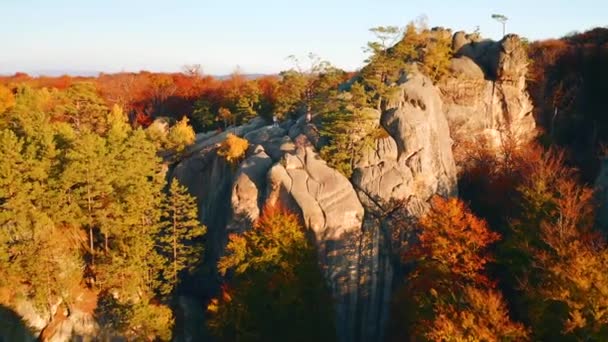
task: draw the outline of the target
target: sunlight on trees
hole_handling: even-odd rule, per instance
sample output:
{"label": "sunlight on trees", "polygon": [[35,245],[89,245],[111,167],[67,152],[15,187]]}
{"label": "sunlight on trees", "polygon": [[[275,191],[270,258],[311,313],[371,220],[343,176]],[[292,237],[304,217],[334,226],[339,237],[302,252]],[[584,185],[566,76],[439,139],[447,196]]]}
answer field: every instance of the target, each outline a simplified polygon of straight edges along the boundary
{"label": "sunlight on trees", "polygon": [[239,137],[229,132],[226,137],[226,138],[221,144],[218,150],[218,155],[223,157],[229,164],[234,165],[238,164],[245,156],[245,154],[249,146],[248,140]]}

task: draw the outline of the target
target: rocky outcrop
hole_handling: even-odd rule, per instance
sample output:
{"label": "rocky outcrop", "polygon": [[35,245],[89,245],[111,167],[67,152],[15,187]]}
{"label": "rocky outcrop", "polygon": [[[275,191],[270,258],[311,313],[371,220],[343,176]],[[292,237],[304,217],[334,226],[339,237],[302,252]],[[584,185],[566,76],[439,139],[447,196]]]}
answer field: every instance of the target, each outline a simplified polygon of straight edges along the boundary
{"label": "rocky outcrop", "polygon": [[457,32],[453,37],[452,45],[455,55],[451,63],[452,76],[448,77],[439,83],[442,95],[442,99],[454,142],[454,154],[459,165],[467,160],[467,150],[474,146],[484,145],[490,149],[499,150],[503,144],[524,144],[530,141],[536,136],[535,121],[532,114],[532,103],[526,89],[525,79],[527,71],[528,59],[521,39],[515,35],[507,35],[500,41],[482,40],[478,34],[467,35],[463,32]]}
{"label": "rocky outcrop", "polygon": [[398,214],[414,220],[425,212],[432,195],[452,196],[457,193],[456,162],[463,162],[465,157],[453,153],[470,143],[486,141],[496,148],[507,138],[527,143],[534,135],[534,121],[531,115],[531,104],[525,89],[526,60],[522,58],[522,44],[516,36],[508,36],[499,42],[485,41],[475,35],[455,33],[452,44],[458,50],[451,64],[452,76],[435,86],[430,79],[413,70],[403,77],[393,96],[383,102],[381,111],[370,111],[370,124],[377,132],[374,144],[359,155],[350,180],[326,164],[316,152],[324,143],[314,119],[311,124],[302,118],[273,127],[260,121],[232,129],[234,133],[246,137],[251,146],[244,161],[236,167],[227,166],[215,152],[218,143],[226,137],[218,134],[208,135],[189,150],[190,156],[176,167],[174,174],[198,197],[203,221],[209,228],[207,249],[212,256],[209,266],[213,266],[223,251],[228,233],[245,231],[259,215],[264,205],[279,203],[299,213],[314,237],[320,265],[334,298],[339,341],[383,341],[392,289],[404,278],[399,256],[406,241],[411,238],[411,228],[401,225],[398,232],[391,222],[397,218],[395,208],[402,207]]}
{"label": "rocky outcrop", "polygon": [[251,155],[244,160],[239,167],[232,186],[231,196],[232,218],[227,228],[230,231],[238,231],[248,228],[260,216],[260,209],[264,196],[264,191],[266,187],[266,174],[268,170],[272,165],[272,159],[267,155],[262,146],[257,145]]}
{"label": "rocky outcrop", "polygon": [[450,134],[439,91],[426,76],[411,73],[401,84],[396,95],[384,105],[380,122],[386,132],[385,136],[376,140],[374,148],[367,149],[359,158],[352,177],[352,182],[366,210],[366,216],[359,245],[358,328],[356,332],[358,341],[383,340],[393,285],[401,281],[402,275],[400,268],[400,245],[407,238],[391,223],[394,208],[403,207],[409,216],[415,219],[425,211],[429,199],[435,194],[446,196],[456,194],[456,168],[452,154]]}
{"label": "rocky outcrop", "polygon": [[280,204],[300,214],[315,240],[319,263],[335,301],[337,333],[340,341],[365,341],[382,340],[393,286],[399,270],[399,251],[393,247],[396,238],[389,223],[392,218],[385,215],[393,205],[404,205],[409,216],[416,217],[424,211],[431,196],[435,194],[450,195],[456,193],[456,171],[451,149],[450,133],[439,91],[428,78],[416,73],[406,77],[393,98],[382,105],[382,111],[370,110],[366,124],[380,132],[373,147],[358,156],[351,181],[330,166],[315,152],[320,143],[319,128],[301,119],[277,127],[265,126],[237,130],[237,134],[245,137],[251,146],[244,161],[237,167],[231,169],[216,155],[217,136],[210,137],[213,143],[201,141],[196,144],[202,148],[178,165],[173,173],[199,198],[203,222],[209,226],[208,250],[212,250],[213,263],[223,252],[228,232],[240,232],[249,228],[259,215],[264,205]]}
{"label": "rocky outcrop", "polygon": [[[38,340],[52,342],[65,342],[77,340],[91,340],[100,335],[100,328],[95,317],[92,313],[81,311],[76,305],[72,305],[71,310],[67,311],[61,300],[50,308],[52,312],[41,315],[40,311],[35,308],[32,302],[22,299],[15,303],[15,312],[9,311],[0,307],[0,315],[1,321],[11,326],[6,328],[0,322],[0,341],[34,341]],[[48,320],[52,313],[53,319]]]}
{"label": "rocky outcrop", "polygon": [[424,203],[435,193],[454,194],[456,186],[456,173],[451,147],[450,130],[444,113],[439,91],[428,78],[420,74],[413,74],[400,86],[397,94],[386,104],[381,117],[381,124],[388,133],[386,137],[376,141],[376,149],[368,150],[358,162],[354,172],[353,181],[364,203],[371,208],[375,206],[383,206],[392,201],[408,201],[412,215],[419,215],[423,210]]}
{"label": "rocky outcrop", "polygon": [[352,341],[356,330],[358,302],[359,277],[358,273],[359,259],[359,248],[364,211],[350,182],[342,174],[328,166],[314,151],[311,146],[301,146],[293,153],[285,154],[281,163],[275,164],[268,173],[268,204],[280,202],[288,206],[295,206],[302,215],[306,225],[314,234],[320,266],[335,300],[336,320],[338,335],[342,341]]}

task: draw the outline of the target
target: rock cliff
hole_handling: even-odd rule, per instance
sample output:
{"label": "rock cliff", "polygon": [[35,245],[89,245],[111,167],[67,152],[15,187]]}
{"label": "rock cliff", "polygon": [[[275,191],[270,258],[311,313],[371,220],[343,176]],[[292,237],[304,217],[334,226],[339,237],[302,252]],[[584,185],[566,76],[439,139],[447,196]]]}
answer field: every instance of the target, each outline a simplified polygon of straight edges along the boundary
{"label": "rock cliff", "polygon": [[454,153],[458,164],[467,159],[467,149],[473,146],[482,144],[492,149],[499,149],[504,143],[521,144],[529,142],[536,136],[535,121],[532,114],[533,107],[526,88],[526,76],[528,65],[528,59],[524,44],[517,35],[508,35],[498,42],[482,40],[478,34],[467,34],[458,31],[453,37],[452,46],[455,55],[451,62],[451,75],[438,84],[442,94],[442,99],[454,142]]}
{"label": "rock cliff", "polygon": [[232,130],[236,134],[244,137],[251,143],[246,158],[235,168],[228,167],[215,152],[218,143],[224,138],[220,135],[203,135],[190,151],[191,156],[183,160],[176,168],[174,174],[198,197],[203,221],[209,228],[207,264],[212,267],[222,254],[228,232],[238,232],[248,228],[257,218],[264,204],[279,203],[299,213],[314,237],[321,268],[335,300],[337,333],[340,341],[370,341],[383,339],[392,290],[403,278],[400,260],[401,248],[411,235],[406,226],[397,231],[391,223],[395,207],[404,208],[407,216],[414,219],[423,214],[432,195],[452,196],[457,194],[457,164],[466,162],[466,146],[484,143],[497,150],[507,139],[520,143],[528,142],[536,135],[531,103],[525,88],[527,60],[521,40],[512,34],[497,42],[481,40],[478,36],[458,32],[453,37],[454,57],[451,62],[451,75],[437,85],[414,69],[394,86],[397,90],[370,119],[373,125],[384,131],[371,146],[359,154],[350,180],[327,165],[319,156],[315,148],[324,143],[317,127],[300,119],[286,122],[277,127],[266,125],[258,120]]}

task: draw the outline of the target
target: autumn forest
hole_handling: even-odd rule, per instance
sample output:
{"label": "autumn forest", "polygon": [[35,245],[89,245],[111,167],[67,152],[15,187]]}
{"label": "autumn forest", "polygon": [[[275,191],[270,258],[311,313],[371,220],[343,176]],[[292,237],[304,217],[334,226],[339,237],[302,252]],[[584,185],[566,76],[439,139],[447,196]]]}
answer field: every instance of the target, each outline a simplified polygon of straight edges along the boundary
{"label": "autumn forest", "polygon": [[238,70],[226,77],[207,76],[202,65],[185,65],[180,73],[145,72],[104,73],[94,76],[31,76],[23,72],[0,76],[0,341],[608,341],[608,190],[608,92],[608,28],[597,28],[556,39],[532,41],[511,33],[496,41],[482,38],[479,32],[456,32],[417,21],[404,26],[372,27],[363,68],[343,71],[317,55],[289,59],[292,67],[277,74],[249,75]]}

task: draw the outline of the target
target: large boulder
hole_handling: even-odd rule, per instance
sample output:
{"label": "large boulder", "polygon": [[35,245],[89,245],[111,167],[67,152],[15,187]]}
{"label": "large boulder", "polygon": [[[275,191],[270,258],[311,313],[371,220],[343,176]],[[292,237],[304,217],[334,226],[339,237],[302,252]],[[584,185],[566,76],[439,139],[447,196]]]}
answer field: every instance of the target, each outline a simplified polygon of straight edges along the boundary
{"label": "large boulder", "polygon": [[505,144],[514,145],[526,144],[536,137],[535,121],[532,114],[533,106],[527,91],[525,80],[528,63],[527,55],[523,43],[517,35],[508,35],[499,41],[483,40],[477,35],[468,35],[458,31],[453,38],[453,46],[456,55],[451,64],[452,74],[438,84],[454,143],[454,152],[457,164],[462,165],[468,160],[468,152],[473,147],[484,145],[489,150],[500,151]]}
{"label": "large boulder", "polygon": [[301,213],[306,225],[314,234],[321,269],[330,288],[335,302],[337,333],[340,341],[355,341],[357,326],[357,313],[361,307],[358,302],[360,277],[358,273],[360,258],[359,250],[364,210],[349,180],[322,160],[309,144],[301,144],[294,153],[287,153],[281,162],[274,165],[268,173],[268,203],[281,202],[284,206],[295,207]]}
{"label": "large boulder", "polygon": [[447,196],[456,194],[456,170],[451,148],[450,133],[439,91],[428,78],[418,73],[413,73],[404,78],[404,83],[400,84],[395,95],[384,104],[380,120],[385,134],[380,134],[372,147],[364,150],[357,160],[352,179],[353,184],[367,212],[358,246],[358,260],[357,275],[359,279],[357,301],[357,319],[359,323],[351,340],[362,341],[380,341],[384,339],[384,327],[388,321],[389,309],[393,286],[403,278],[400,260],[400,246],[412,229],[402,233],[391,221],[396,208],[402,208],[413,219],[420,216],[428,208],[428,200],[435,194]]}
{"label": "large boulder", "polygon": [[434,194],[450,195],[455,193],[456,185],[456,171],[451,146],[450,130],[445,116],[439,91],[427,77],[417,73],[409,76],[405,82],[399,86],[397,94],[385,105],[381,119],[381,124],[388,134],[375,142],[375,148],[367,150],[358,161],[353,176],[353,183],[359,192],[360,197],[367,207],[380,209],[390,202],[407,201],[411,203],[411,213],[418,216],[424,209],[424,204]]}
{"label": "large boulder", "polygon": [[260,207],[264,197],[264,191],[266,187],[266,175],[273,163],[271,158],[267,155],[262,146],[258,145],[254,148],[254,152],[241,163],[235,177],[232,187],[231,201],[232,213],[232,218],[226,229],[234,231],[241,231],[250,227],[260,215]]}
{"label": "large boulder", "polygon": [[274,166],[270,174],[269,185],[270,189],[269,200],[274,201],[281,187],[285,188],[292,196],[302,211],[305,224],[315,233],[317,240],[337,239],[346,233],[360,228],[363,217],[363,209],[349,180],[337,171],[326,164],[310,146],[301,148],[294,154],[285,154],[283,162]]}

